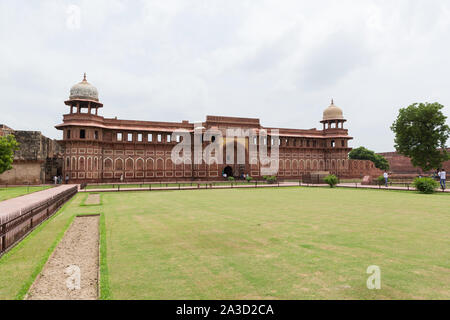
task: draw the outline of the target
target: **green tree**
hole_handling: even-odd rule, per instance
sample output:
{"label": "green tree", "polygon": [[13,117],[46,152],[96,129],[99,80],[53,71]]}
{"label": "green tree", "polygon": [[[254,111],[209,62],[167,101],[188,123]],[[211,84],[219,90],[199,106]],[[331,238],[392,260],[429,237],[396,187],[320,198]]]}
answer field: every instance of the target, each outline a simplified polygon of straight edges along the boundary
{"label": "green tree", "polygon": [[12,163],[14,159],[14,151],[17,150],[19,145],[13,135],[7,135],[9,136],[0,137],[0,174],[8,170],[12,169]]}
{"label": "green tree", "polygon": [[349,153],[349,158],[351,159],[364,160],[369,160],[373,162],[376,167],[382,170],[389,170],[389,164],[387,160],[384,156],[376,154],[374,151],[367,149],[366,148],[361,146],[361,147],[354,149]]}
{"label": "green tree", "polygon": [[440,168],[443,162],[450,159],[449,155],[445,149],[447,140],[450,134],[450,128],[446,123],[447,118],[441,111],[444,106],[438,103],[415,103],[405,108],[401,108],[396,121],[392,124],[391,129],[395,135],[395,147],[398,153],[410,158],[412,163],[416,167],[420,167],[424,171]]}

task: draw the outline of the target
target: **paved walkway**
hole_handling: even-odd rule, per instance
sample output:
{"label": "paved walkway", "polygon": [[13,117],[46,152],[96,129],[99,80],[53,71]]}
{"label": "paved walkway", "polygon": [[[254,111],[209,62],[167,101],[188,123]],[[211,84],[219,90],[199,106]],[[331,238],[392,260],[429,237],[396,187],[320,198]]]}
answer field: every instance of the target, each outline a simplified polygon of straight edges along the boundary
{"label": "paved walkway", "polygon": [[[401,190],[412,191],[416,191],[417,190],[413,187],[395,186],[384,187],[386,186],[368,185],[362,185],[358,182],[355,186],[355,183],[343,183],[337,185],[338,187],[357,188],[371,189],[390,190]],[[450,189],[446,188],[444,192],[440,188],[435,191],[437,192],[441,192],[450,193]]]}
{"label": "paved walkway", "polygon": [[7,216],[12,213],[24,209],[31,207],[49,199],[50,199],[58,194],[63,192],[75,186],[76,185],[60,185],[60,186],[32,193],[14,198],[6,200],[0,202],[0,221],[2,216]]}
{"label": "paved walkway", "polygon": [[[79,192],[107,192],[130,191],[143,191],[174,190],[188,190],[211,189],[250,188],[291,187],[298,186],[321,187],[326,187],[329,185],[323,184],[310,184],[295,182],[282,182],[274,184],[267,184],[262,182],[255,185],[255,183],[232,185],[231,184],[225,185],[214,185],[214,182],[207,186],[203,182],[199,187],[198,185],[190,186],[155,187],[131,188],[127,188],[122,185],[120,189],[116,188],[105,188],[82,190]],[[388,187],[372,185],[362,185],[359,183],[343,183],[337,185],[337,187],[350,188],[371,189],[396,190],[415,191],[415,189],[411,187],[393,186]],[[446,189],[445,192],[450,194],[450,189]],[[443,192],[440,189],[439,192]]]}

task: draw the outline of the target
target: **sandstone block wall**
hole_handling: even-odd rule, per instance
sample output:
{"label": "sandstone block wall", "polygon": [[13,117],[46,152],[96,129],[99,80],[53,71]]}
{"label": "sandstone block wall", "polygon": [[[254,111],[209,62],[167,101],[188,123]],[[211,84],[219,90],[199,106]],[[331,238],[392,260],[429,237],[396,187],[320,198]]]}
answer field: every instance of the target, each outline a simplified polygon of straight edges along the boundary
{"label": "sandstone block wall", "polygon": [[63,151],[60,145],[54,140],[47,138],[38,131],[16,131],[4,125],[0,125],[0,136],[11,134],[14,135],[19,144],[19,148],[14,155],[13,169],[6,172],[0,175],[0,184],[35,184],[44,183],[51,180],[53,176],[62,174],[62,155]]}
{"label": "sandstone block wall", "polygon": [[[419,168],[413,166],[411,162],[410,158],[406,157],[395,152],[389,152],[385,153],[378,153],[383,156],[388,160],[390,167],[390,172],[393,174],[398,175],[415,176],[419,174],[431,174],[434,170],[425,173]],[[443,165],[447,172],[450,170],[450,161],[446,161]],[[446,150],[450,153],[450,148]]]}
{"label": "sandstone block wall", "polygon": [[19,162],[13,164],[13,169],[7,171],[0,175],[0,185],[8,184],[10,185],[33,184],[38,184],[42,183],[45,176],[43,176],[43,168],[42,163],[30,161],[31,162]]}

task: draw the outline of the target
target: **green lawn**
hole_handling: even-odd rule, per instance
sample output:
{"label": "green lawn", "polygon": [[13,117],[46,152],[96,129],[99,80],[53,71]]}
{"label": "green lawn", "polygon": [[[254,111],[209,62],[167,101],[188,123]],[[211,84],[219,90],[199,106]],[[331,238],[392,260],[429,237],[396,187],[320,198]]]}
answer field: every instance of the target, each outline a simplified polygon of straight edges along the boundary
{"label": "green lawn", "polygon": [[[222,182],[200,183],[186,183],[182,182],[178,183],[166,183],[162,182],[158,183],[126,184],[89,184],[86,186],[86,190],[99,189],[117,189],[120,185],[120,189],[135,188],[150,188],[171,187],[177,187],[179,186],[184,187],[191,186],[196,187],[199,185],[204,188],[208,185],[223,186],[231,186],[231,184],[236,185],[245,185],[249,184],[248,182],[244,181],[236,181],[232,183],[224,181]],[[251,185],[256,182],[250,182]],[[257,182],[260,184],[261,182]]]}
{"label": "green lawn", "polygon": [[0,201],[1,201],[13,198],[27,194],[38,191],[41,191],[50,188],[51,186],[19,186],[21,187],[16,187],[0,188]]}
{"label": "green lawn", "polygon": [[[386,299],[450,299],[450,196],[446,194],[422,195],[415,192],[294,187],[288,188],[106,193],[102,194],[102,205],[90,207],[80,206],[85,195],[78,195],[65,210],[5,259],[0,258],[0,299],[14,297],[38,259],[48,247],[50,242],[74,214],[104,212],[106,225],[107,261],[110,292],[113,299]],[[381,290],[368,290],[366,268],[374,264],[381,268]]]}

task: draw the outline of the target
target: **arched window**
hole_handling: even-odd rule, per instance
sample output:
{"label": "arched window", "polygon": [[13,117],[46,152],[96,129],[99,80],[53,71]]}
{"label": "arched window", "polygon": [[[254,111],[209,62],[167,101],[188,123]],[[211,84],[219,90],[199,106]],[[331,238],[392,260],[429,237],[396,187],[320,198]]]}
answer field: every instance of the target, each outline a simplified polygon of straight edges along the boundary
{"label": "arched window", "polygon": [[129,157],[126,161],[125,166],[126,170],[130,171],[133,170],[134,166],[133,160],[130,158]]}
{"label": "arched window", "polygon": [[72,157],[71,168],[72,166],[71,170],[77,170],[77,162],[76,157]]}
{"label": "arched window", "polygon": [[142,159],[137,159],[136,162],[136,169],[140,171],[144,170],[144,160]]}
{"label": "arched window", "polygon": [[156,165],[157,170],[164,170],[164,163],[163,159],[159,158],[158,160],[157,158]]}
{"label": "arched window", "polygon": [[108,170],[112,170],[112,168],[113,164],[111,159],[105,159],[104,164],[104,166],[105,170],[110,171]]}
{"label": "arched window", "polygon": [[152,158],[148,158],[146,161],[146,170],[153,170],[154,168],[154,162]]}
{"label": "arched window", "polygon": [[170,159],[166,159],[166,170],[173,170],[173,163],[171,159],[169,158]]}
{"label": "arched window", "polygon": [[84,171],[85,169],[85,161],[84,157],[80,157],[79,160],[79,169],[80,171]]}
{"label": "arched window", "polygon": [[119,171],[123,170],[123,160],[119,158],[120,159],[116,159],[115,162],[115,170]]}

